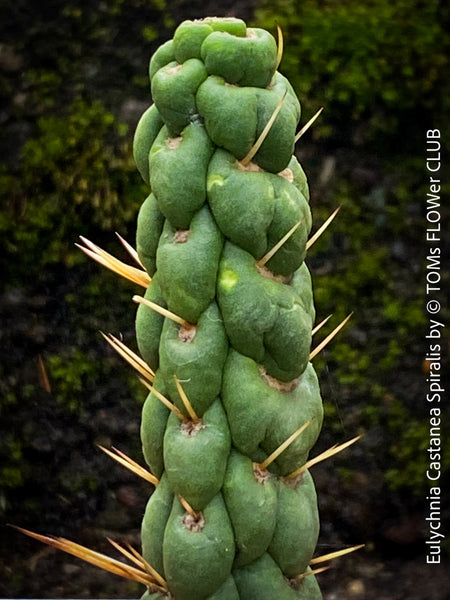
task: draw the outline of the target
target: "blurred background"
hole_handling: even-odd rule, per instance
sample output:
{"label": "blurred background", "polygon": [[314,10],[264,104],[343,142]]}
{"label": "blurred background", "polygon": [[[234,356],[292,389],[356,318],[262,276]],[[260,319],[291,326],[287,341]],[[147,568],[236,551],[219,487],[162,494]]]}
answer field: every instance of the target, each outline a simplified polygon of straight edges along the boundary
{"label": "blurred background", "polygon": [[[424,210],[429,174],[426,170],[426,129],[439,128],[444,138],[449,121],[449,6],[436,0],[289,0],[230,2],[228,8],[215,1],[89,0],[0,1],[0,271],[0,598],[129,598],[141,596],[142,587],[102,572],[18,534],[7,523],[69,538],[114,555],[104,537],[139,545],[139,526],[151,487],[111,461],[96,445],[115,446],[140,462],[139,420],[145,391],[131,371],[104,341],[99,332],[112,332],[134,348],[134,287],[91,261],[74,246],[81,234],[124,260],[128,260],[115,232],[134,244],[136,215],[148,192],[132,161],[131,148],[136,121],[151,102],[147,72],[149,58],[158,45],[170,38],[180,21],[209,15],[236,16],[276,33],[276,22],[284,32],[285,50],[280,69],[291,81],[303,106],[303,124],[323,105],[322,116],[297,144],[297,156],[308,174],[316,229],[338,205],[342,209],[330,228],[312,248],[307,261],[313,275],[318,321],[332,313],[334,317],[316,337],[321,339],[350,312],[354,313],[349,325],[314,361],[321,381],[325,410],[324,429],[312,455],[361,433],[364,439],[339,455],[313,468],[322,519],[318,555],[363,542],[366,548],[338,561],[319,579],[326,600],[444,600],[449,597],[448,540],[441,542],[442,567],[425,565],[425,541],[429,536],[425,522],[429,433],[428,410],[425,399],[426,364],[424,295],[426,246]],[[448,471],[441,478],[443,527],[449,515]],[[442,431],[444,465],[450,465],[448,404]],[[448,372],[448,330],[443,340],[442,377]],[[448,272],[442,272],[442,288],[448,290]],[[441,210],[443,225],[449,216],[444,201]],[[441,252],[448,250],[444,227]]]}

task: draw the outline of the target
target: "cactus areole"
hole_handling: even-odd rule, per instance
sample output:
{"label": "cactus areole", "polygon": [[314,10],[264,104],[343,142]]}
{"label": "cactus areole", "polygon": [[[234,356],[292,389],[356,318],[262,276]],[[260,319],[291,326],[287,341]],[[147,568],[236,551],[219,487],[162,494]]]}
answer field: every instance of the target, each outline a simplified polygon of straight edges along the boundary
{"label": "cactus areole", "polygon": [[157,576],[142,598],[146,600],[316,600],[322,597],[310,565],[320,529],[314,482],[308,470],[301,470],[320,432],[323,412],[317,376],[309,360],[314,314],[310,274],[304,261],[311,220],[307,179],[293,152],[300,115],[300,104],[288,80],[277,71],[280,56],[274,36],[234,18],[209,18],[181,23],[171,40],[160,46],[149,62],[152,104],[140,119],[134,138],[134,158],[149,191],[137,218],[137,253],[151,280],[137,308],[136,331],[139,352],[155,375],[143,407],[141,431],[144,458],[158,483],[147,504],[142,526],[142,556]]}

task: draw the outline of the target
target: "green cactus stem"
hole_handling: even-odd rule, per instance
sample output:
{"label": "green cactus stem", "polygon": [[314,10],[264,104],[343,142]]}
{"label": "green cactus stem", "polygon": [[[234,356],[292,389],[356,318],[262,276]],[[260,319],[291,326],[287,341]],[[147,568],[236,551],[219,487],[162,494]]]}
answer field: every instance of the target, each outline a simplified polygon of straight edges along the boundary
{"label": "green cactus stem", "polygon": [[349,316],[311,352],[312,336],[328,319],[316,326],[311,279],[305,260],[308,248],[336,216],[338,208],[312,238],[307,176],[293,154],[295,142],[318,116],[320,111],[296,134],[302,110],[290,83],[277,70],[283,49],[280,31],[278,44],[272,35],[232,17],[183,22],[170,40],[156,51],[149,64],[152,104],[143,114],[134,135],[135,164],[150,189],[137,218],[136,251],[124,243],[138,266],[126,265],[83,238],[81,248],[97,261],[143,287],[143,295],[135,295],[138,355],[111,334],[105,338],[136,370],[149,392],[142,409],[141,437],[146,469],[113,447],[106,454],[156,486],[146,505],[142,526],[142,553],[112,542],[133,567],[63,539],[23,532],[119,575],[139,581],[148,588],[141,600],[320,600],[321,593],[312,567],[355,548],[313,559],[320,529],[316,493],[310,467],[353,444],[358,437],[308,459],[322,427],[323,411],[317,375],[310,361],[348,321]]}
{"label": "green cactus stem", "polygon": [[158,306],[140,303],[135,326],[140,352],[156,375],[154,385],[184,416],[172,412],[150,392],[143,409],[142,440],[147,464],[162,482],[149,501],[142,529],[143,556],[167,582],[167,595],[177,600],[241,600],[321,598],[320,590],[309,567],[320,531],[314,480],[304,465],[321,429],[323,413],[318,381],[311,361],[311,337],[315,316],[309,271],[304,261],[311,227],[308,186],[304,172],[293,154],[301,106],[289,82],[276,70],[281,56],[275,39],[266,31],[249,28],[240,19],[206,19],[184,22],[151,59],[149,71],[153,104],[144,114],[135,132],[135,160],[151,192],[138,215],[137,252],[152,278],[144,297],[173,312],[177,319],[162,315]]}

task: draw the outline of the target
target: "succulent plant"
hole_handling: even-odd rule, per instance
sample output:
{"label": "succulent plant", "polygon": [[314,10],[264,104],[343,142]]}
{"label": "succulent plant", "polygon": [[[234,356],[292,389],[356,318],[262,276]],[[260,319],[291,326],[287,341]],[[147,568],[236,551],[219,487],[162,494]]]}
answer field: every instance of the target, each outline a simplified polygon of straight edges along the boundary
{"label": "succulent plant", "polygon": [[[311,566],[329,556],[313,559],[319,532],[319,517],[311,464],[348,446],[354,439],[308,462],[308,456],[320,433],[323,415],[318,379],[311,362],[311,343],[315,314],[310,274],[305,261],[312,221],[306,175],[293,153],[302,109],[290,83],[277,71],[282,51],[281,31],[278,40],[264,30],[249,27],[237,18],[211,18],[181,23],[172,39],[157,49],[149,64],[152,104],[139,120],[134,139],[135,162],[150,191],[138,214],[136,251],[129,248],[139,267],[128,267],[84,239],[86,253],[146,288],[142,296],[133,297],[138,304],[136,319],[137,355],[112,336],[105,337],[138,371],[149,392],[143,407],[141,433],[143,452],[148,471],[118,451],[106,452],[156,485],[146,507],[142,525],[142,553],[115,545],[138,565],[132,568],[57,538],[33,536],[146,585],[145,600],[269,600],[320,599],[321,593]],[[316,350],[343,326],[343,322]]]}

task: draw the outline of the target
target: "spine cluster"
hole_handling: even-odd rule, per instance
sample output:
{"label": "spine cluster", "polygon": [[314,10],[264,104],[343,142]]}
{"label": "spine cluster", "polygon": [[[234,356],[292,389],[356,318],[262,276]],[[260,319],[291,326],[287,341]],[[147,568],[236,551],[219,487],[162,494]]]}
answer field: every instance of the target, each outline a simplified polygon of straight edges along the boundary
{"label": "spine cluster", "polygon": [[210,19],[181,23],[172,40],[160,47],[150,61],[152,105],[143,115],[135,132],[134,153],[138,169],[151,191],[140,210],[137,228],[137,252],[151,279],[144,296],[137,299],[136,335],[140,353],[155,375],[143,408],[141,432],[144,457],[158,483],[148,502],[142,526],[143,556],[166,584],[147,590],[145,599],[206,600],[316,600],[322,597],[309,565],[318,539],[319,521],[314,483],[305,463],[320,431],[323,412],[317,376],[309,359],[314,311],[310,274],[304,261],[311,220],[307,180],[293,153],[301,106],[289,82],[277,71],[279,56],[276,40],[264,30],[248,28],[240,19]]}

